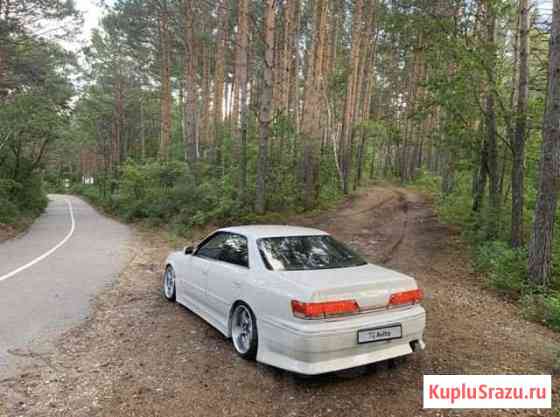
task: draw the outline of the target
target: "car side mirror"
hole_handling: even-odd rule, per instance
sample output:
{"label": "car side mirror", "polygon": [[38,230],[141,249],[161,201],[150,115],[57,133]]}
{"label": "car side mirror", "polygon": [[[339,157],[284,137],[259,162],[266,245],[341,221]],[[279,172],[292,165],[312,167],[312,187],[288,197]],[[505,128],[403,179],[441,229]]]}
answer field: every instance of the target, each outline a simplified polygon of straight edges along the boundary
{"label": "car side mirror", "polygon": [[194,251],[194,247],[192,246],[186,246],[184,249],[184,254],[187,255],[192,254]]}

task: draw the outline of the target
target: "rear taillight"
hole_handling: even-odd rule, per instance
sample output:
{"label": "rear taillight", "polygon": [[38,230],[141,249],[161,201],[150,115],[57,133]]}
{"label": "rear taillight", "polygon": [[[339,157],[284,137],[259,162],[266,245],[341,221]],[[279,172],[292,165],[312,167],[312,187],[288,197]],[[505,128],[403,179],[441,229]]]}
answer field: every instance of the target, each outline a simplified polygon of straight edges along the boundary
{"label": "rear taillight", "polygon": [[293,313],[295,317],[306,319],[319,319],[333,316],[357,313],[359,310],[359,306],[355,300],[349,300],[335,301],[312,303],[308,303],[292,300],[291,303]]}
{"label": "rear taillight", "polygon": [[401,292],[393,293],[390,297],[389,302],[389,306],[399,306],[411,304],[416,304],[420,302],[423,298],[423,293],[421,289],[412,290]]}

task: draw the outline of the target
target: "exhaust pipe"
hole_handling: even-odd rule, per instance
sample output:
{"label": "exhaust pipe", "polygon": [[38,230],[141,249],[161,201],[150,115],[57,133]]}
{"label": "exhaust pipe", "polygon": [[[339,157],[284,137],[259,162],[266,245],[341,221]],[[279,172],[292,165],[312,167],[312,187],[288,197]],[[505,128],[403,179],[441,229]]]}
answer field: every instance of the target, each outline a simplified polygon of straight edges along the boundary
{"label": "exhaust pipe", "polygon": [[425,342],[422,340],[415,340],[410,342],[410,346],[413,352],[417,352],[421,351],[425,349]]}

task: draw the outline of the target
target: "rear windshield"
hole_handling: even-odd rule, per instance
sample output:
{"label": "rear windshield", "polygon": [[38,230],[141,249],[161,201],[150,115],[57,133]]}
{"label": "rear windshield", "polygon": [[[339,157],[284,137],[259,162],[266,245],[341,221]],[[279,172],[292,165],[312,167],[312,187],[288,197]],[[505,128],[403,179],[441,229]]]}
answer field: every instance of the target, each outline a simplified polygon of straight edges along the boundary
{"label": "rear windshield", "polygon": [[267,268],[271,270],[283,270],[287,271],[304,270],[314,270],[352,267],[366,264],[367,262],[352,250],[328,235],[319,235],[317,236],[298,236],[263,238],[258,240],[258,247],[262,258]]}

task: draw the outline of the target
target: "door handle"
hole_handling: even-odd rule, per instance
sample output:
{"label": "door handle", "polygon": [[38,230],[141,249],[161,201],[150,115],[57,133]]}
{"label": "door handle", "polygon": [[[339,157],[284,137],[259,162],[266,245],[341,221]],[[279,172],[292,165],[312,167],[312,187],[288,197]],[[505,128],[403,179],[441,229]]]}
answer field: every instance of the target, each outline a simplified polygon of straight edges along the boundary
{"label": "door handle", "polygon": [[202,273],[204,276],[208,276],[208,271],[206,270],[202,270]]}
{"label": "door handle", "polygon": [[236,288],[240,288],[241,286],[241,282],[239,281],[233,281],[233,286]]}

